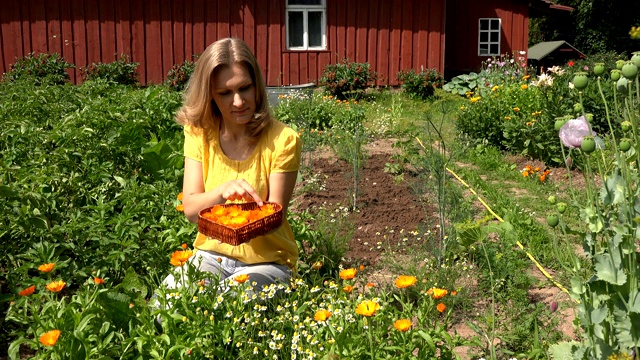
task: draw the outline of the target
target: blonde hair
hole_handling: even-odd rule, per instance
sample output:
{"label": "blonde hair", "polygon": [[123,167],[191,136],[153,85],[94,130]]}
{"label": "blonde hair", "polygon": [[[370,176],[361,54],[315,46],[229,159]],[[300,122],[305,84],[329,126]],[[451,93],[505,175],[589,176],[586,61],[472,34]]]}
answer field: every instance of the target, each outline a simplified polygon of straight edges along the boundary
{"label": "blonde hair", "polygon": [[221,113],[213,99],[212,82],[214,77],[222,67],[237,64],[243,65],[249,72],[256,89],[256,108],[253,120],[248,123],[249,132],[254,139],[259,137],[264,129],[268,127],[272,121],[267,100],[266,86],[256,59],[248,45],[243,40],[236,38],[225,38],[217,41],[208,46],[198,59],[193,73],[185,89],[182,106],[176,114],[176,121],[183,125],[189,125],[204,132],[207,137],[215,127],[219,126],[221,120]]}

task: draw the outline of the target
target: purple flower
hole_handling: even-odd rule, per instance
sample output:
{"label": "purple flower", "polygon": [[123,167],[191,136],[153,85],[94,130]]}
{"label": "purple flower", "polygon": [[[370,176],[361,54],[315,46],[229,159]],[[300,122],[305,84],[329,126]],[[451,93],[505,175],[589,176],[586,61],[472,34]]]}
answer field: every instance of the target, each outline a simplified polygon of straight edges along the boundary
{"label": "purple flower", "polygon": [[560,139],[564,146],[572,148],[580,147],[582,140],[585,136],[595,136],[594,132],[590,130],[588,122],[584,116],[580,116],[580,117],[576,119],[572,119],[568,121],[561,127],[559,131],[559,135]]}

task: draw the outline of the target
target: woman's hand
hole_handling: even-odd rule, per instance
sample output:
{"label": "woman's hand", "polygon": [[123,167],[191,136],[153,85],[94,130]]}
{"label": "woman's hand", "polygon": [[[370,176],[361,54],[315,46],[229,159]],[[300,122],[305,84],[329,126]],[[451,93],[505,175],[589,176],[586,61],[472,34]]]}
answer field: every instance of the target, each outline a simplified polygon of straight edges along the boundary
{"label": "woman's hand", "polygon": [[243,179],[239,179],[226,182],[219,186],[217,190],[222,198],[226,201],[235,201],[239,200],[250,201],[254,201],[260,206],[262,207],[263,201],[255,190],[248,182]]}

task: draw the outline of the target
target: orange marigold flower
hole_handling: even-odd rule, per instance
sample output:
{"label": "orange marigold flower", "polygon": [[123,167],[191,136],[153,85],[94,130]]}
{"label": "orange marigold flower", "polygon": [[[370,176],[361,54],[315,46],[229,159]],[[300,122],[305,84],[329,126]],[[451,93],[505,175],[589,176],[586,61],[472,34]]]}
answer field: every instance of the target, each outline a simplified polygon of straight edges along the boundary
{"label": "orange marigold flower", "polygon": [[412,325],[412,324],[411,320],[407,319],[399,319],[394,322],[394,328],[395,328],[399,331],[404,332],[410,329]]}
{"label": "orange marigold flower", "polygon": [[94,277],[93,282],[94,280],[94,284],[99,285],[104,284],[104,279],[98,277]]}
{"label": "orange marigold flower", "polygon": [[546,179],[546,175],[541,175],[539,178],[540,182],[544,182]]}
{"label": "orange marigold flower", "polygon": [[20,296],[28,296],[32,295],[35,291],[35,284],[24,289],[17,294]]}
{"label": "orange marigold flower", "polygon": [[375,287],[375,284],[371,282],[368,283],[364,286],[369,287],[372,288],[370,287]]}
{"label": "orange marigold flower", "polygon": [[38,270],[44,273],[46,273],[51,272],[54,268],[55,267],[55,263],[46,263],[48,264],[43,264],[38,267]]}
{"label": "orange marigold flower", "polygon": [[365,270],[365,266],[364,265],[360,265],[359,268],[360,271],[364,271]]}
{"label": "orange marigold flower", "polygon": [[524,90],[526,90],[528,87],[528,85],[524,84],[522,86],[521,84],[521,89]]}
{"label": "orange marigold flower", "polygon": [[452,290],[450,294],[452,296],[456,296],[457,295],[457,291],[453,290]]}
{"label": "orange marigold flower", "polygon": [[59,336],[60,338],[61,331],[56,329],[57,330],[52,330],[44,333],[40,336],[39,340],[42,345],[51,347],[55,345],[58,340]]}
{"label": "orange marigold flower", "polygon": [[180,192],[177,196],[177,200],[182,201],[183,199],[183,192]]}
{"label": "orange marigold flower", "polygon": [[353,289],[353,286],[349,285],[343,287],[343,291],[345,291],[347,293],[351,293]]}
{"label": "orange marigold flower", "polygon": [[439,303],[437,306],[437,310],[441,313],[443,313],[446,309],[446,305],[443,303]]}
{"label": "orange marigold flower", "polygon": [[189,246],[185,243],[182,243],[181,246],[182,249],[186,250],[188,247]]}
{"label": "orange marigold flower", "polygon": [[58,281],[54,281],[46,285],[46,288],[50,291],[56,293],[61,291],[66,285],[65,281],[59,280]]}
{"label": "orange marigold flower", "polygon": [[523,177],[527,177],[529,176],[529,172],[527,171],[523,171],[522,174]]}
{"label": "orange marigold flower", "polygon": [[177,250],[171,255],[170,264],[177,267],[180,266],[184,265],[193,254],[194,253],[190,250]]}
{"label": "orange marigold flower", "polygon": [[235,278],[234,276],[234,281],[236,281],[238,283],[242,283],[246,282],[249,278],[250,276],[247,274],[243,274],[239,275],[238,274]]}
{"label": "orange marigold flower", "polygon": [[380,307],[379,303],[373,300],[366,300],[357,305],[357,306],[355,311],[357,314],[369,317],[375,315],[376,312]]}
{"label": "orange marigold flower", "polygon": [[314,320],[319,322],[322,321],[326,321],[332,314],[331,312],[325,309],[317,310],[314,316]]}
{"label": "orange marigold flower", "polygon": [[446,289],[436,288],[432,288],[427,291],[427,294],[432,296],[432,298],[437,300],[442,298],[448,294],[448,292]]}
{"label": "orange marigold flower", "polygon": [[176,210],[180,212],[184,212],[184,205],[182,204],[180,204],[176,206]]}
{"label": "orange marigold flower", "polygon": [[410,276],[400,275],[395,281],[395,286],[398,288],[407,288],[416,284],[417,280],[418,279],[414,276]]}
{"label": "orange marigold flower", "polygon": [[323,264],[323,262],[319,261],[317,261],[312,264],[312,268],[315,270],[318,270],[322,268]]}
{"label": "orange marigold flower", "polygon": [[341,279],[345,280],[349,280],[354,278],[357,272],[357,270],[353,268],[349,268],[351,269],[345,269],[340,271],[339,275]]}

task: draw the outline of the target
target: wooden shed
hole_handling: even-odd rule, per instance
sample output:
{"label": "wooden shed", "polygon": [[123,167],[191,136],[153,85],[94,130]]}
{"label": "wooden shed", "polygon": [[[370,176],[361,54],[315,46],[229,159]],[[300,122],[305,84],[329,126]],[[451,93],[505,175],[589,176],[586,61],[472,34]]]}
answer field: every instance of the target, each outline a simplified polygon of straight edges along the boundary
{"label": "wooden shed", "polygon": [[581,59],[585,57],[585,55],[566,41],[560,40],[556,41],[541,42],[529,48],[528,52],[529,56],[529,65],[535,68],[537,73],[540,73],[542,69],[547,69],[553,66],[559,66],[566,65],[568,61],[573,60]]}
{"label": "wooden shed", "polygon": [[120,53],[128,55],[132,61],[140,63],[138,70],[141,83],[161,83],[170,69],[202,52],[207,45],[222,37],[234,36],[244,39],[254,51],[262,67],[268,86],[310,83],[320,78],[325,65],[346,59],[357,62],[368,62],[379,75],[377,85],[398,85],[397,74],[400,70],[431,68],[450,74],[476,70],[487,57],[526,49],[528,37],[528,0],[373,0],[91,0],[22,0],[4,2],[0,17],[1,70],[6,73],[17,58],[32,53],[60,53],[69,62],[77,66],[70,76],[74,83],[82,82],[80,68],[95,62],[114,62]]}

